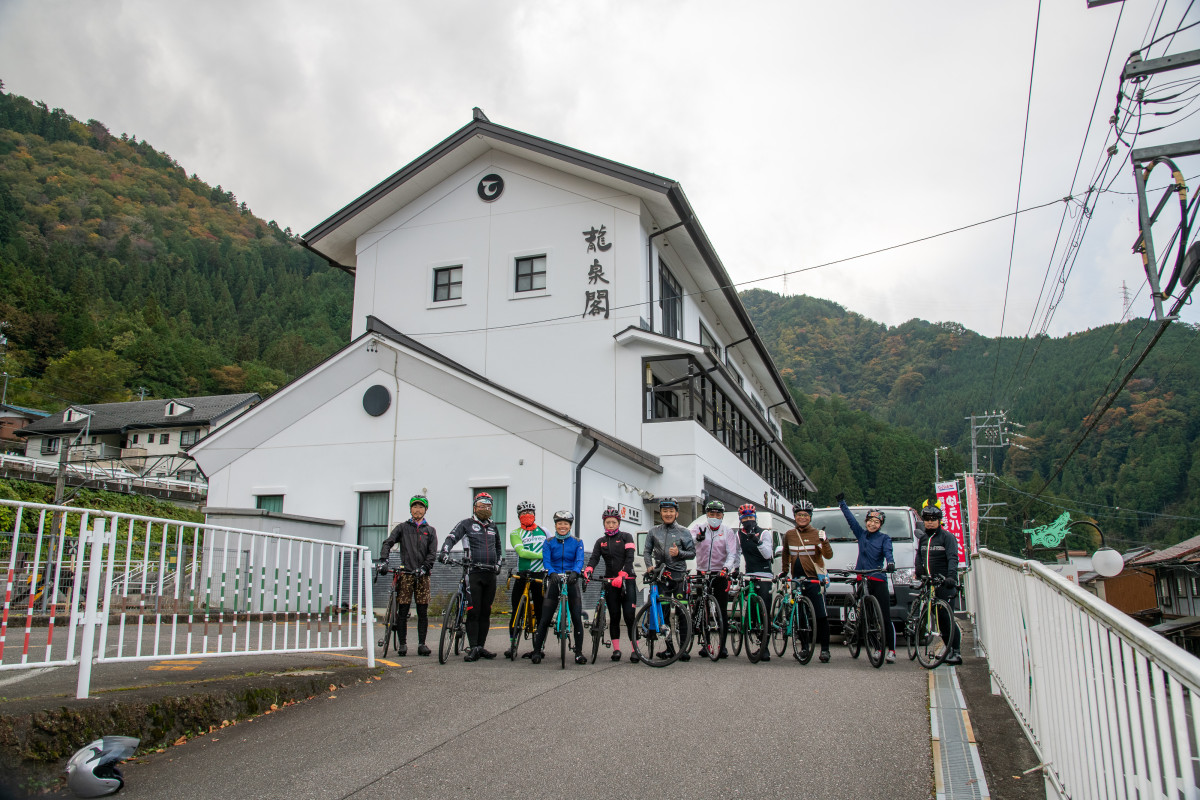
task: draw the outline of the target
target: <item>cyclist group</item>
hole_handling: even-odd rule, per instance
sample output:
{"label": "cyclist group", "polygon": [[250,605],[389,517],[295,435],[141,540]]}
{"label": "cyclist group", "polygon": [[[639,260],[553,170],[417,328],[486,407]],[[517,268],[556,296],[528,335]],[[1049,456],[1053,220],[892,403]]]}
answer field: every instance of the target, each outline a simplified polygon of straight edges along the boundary
{"label": "cyclist group", "polygon": [[[535,504],[525,501],[517,505],[519,526],[510,533],[510,543],[519,560],[512,596],[513,609],[528,586],[537,623],[532,652],[523,655],[538,664],[562,591],[567,594],[576,663],[583,664],[582,587],[603,560],[612,660],[622,660],[621,621],[625,622],[632,662],[639,660],[635,624],[634,537],[619,530],[620,512],[609,507],[603,514],[604,530],[586,560],[583,542],[572,535],[574,516],[569,510],[554,513],[554,533],[548,534],[537,524]],[[396,579],[398,655],[407,656],[407,621],[410,603],[416,596],[418,655],[431,655],[426,642],[431,570],[435,559],[446,561],[452,548],[461,541],[468,560],[467,651],[463,660],[494,659],[496,654],[485,647],[502,554],[500,531],[492,520],[492,496],[482,491],[475,496],[472,516],[457,523],[439,550],[436,531],[425,519],[429,501],[419,494],[410,500],[410,519],[396,526],[383,543],[379,558],[380,572],[386,572],[389,552],[399,544],[402,566]],[[755,506],[747,504],[738,508],[739,527],[734,531],[724,523],[725,507],[717,500],[705,505],[706,517],[690,528],[678,524],[678,502],[669,498],[660,501],[661,523],[649,531],[642,554],[648,569],[662,568],[659,586],[668,596],[687,597],[690,560],[709,585],[721,612],[720,640],[703,645],[701,654],[715,659],[728,657],[726,643],[732,576],[740,571],[770,609],[773,583],[774,538],[758,526]],[[783,572],[813,604],[820,663],[830,661],[828,613],[824,599],[829,576],[825,560],[834,555],[825,531],[811,527],[813,503],[801,500],[793,507],[795,526],[782,536]],[[895,571],[891,538],[881,531],[886,516],[882,510],[870,509],[860,525],[839,493],[837,501],[858,543],[857,577],[885,611],[890,605],[886,574]],[[938,598],[952,602],[957,593],[957,539],[942,526],[942,511],[936,504],[923,507],[924,536],[919,536],[915,562],[916,576],[934,581]],[[938,619],[941,630],[951,630],[946,664],[960,664],[958,628],[951,619]],[[895,633],[889,619],[884,626],[888,664],[895,661]],[[515,657],[517,642],[513,639],[506,657]],[[673,643],[666,639],[667,655],[674,658]],[[758,660],[770,661],[765,645]],[[690,660],[689,652],[678,653],[678,660]]]}

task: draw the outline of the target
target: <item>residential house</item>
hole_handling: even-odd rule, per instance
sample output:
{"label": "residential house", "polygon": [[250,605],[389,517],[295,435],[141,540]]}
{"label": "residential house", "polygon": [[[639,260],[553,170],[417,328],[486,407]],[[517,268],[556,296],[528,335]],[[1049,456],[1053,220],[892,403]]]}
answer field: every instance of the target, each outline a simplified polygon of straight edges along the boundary
{"label": "residential house", "polygon": [[1140,565],[1154,570],[1159,609],[1162,613],[1162,622],[1150,628],[1167,637],[1194,654],[1200,655],[1200,536],[1196,536],[1140,560]]}
{"label": "residential house", "polygon": [[1091,570],[1081,571],[1078,577],[1079,585],[1119,610],[1147,624],[1156,624],[1161,616],[1155,585],[1155,574],[1153,569],[1143,565],[1144,560],[1159,552],[1149,547],[1138,547],[1123,553],[1124,566],[1122,572],[1113,577],[1104,577]]}
{"label": "residential house", "polygon": [[681,187],[673,180],[494,124],[477,109],[471,122],[305,234],[305,245],[355,277],[351,340],[346,347],[192,449],[209,480],[210,519],[244,520],[248,509],[264,509],[311,523],[281,531],[313,531],[312,520],[325,520],[323,535],[376,548],[391,525],[406,518],[411,494],[429,495],[429,519],[443,532],[469,514],[474,493],[485,489],[495,497],[495,520],[507,526],[520,500],[533,501],[546,528],[554,510],[574,510],[578,534],[590,542],[602,531],[601,512],[609,506],[621,509],[623,530],[635,532],[654,525],[658,497],[676,497],[685,521],[698,515],[706,498],[721,499],[728,508],[751,502],[774,525],[786,524],[792,504],[816,489],[783,443],[783,424],[801,424],[800,412]]}
{"label": "residential house", "polygon": [[197,481],[204,479],[187,451],[190,447],[261,400],[257,393],[236,394],[72,406],[28,425],[17,433],[25,442],[25,456],[37,459],[58,462],[62,447],[68,447],[68,463],[87,462],[92,466],[139,475]]}
{"label": "residential house", "polygon": [[0,452],[23,452],[25,448],[25,441],[16,435],[16,431],[31,423],[49,416],[50,412],[6,404],[0,404]]}

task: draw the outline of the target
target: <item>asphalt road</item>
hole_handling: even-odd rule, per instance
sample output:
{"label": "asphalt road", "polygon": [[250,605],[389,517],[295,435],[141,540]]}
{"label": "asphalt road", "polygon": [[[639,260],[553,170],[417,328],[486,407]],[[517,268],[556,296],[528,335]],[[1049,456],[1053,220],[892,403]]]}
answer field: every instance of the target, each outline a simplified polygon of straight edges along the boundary
{"label": "asphalt road", "polygon": [[933,792],[926,673],[908,660],[876,670],[835,645],[832,663],[800,666],[789,657],[754,666],[742,658],[713,663],[696,659],[659,669],[602,659],[593,666],[559,668],[557,662],[453,661],[441,667],[434,658],[409,657],[388,668],[381,681],[345,688],[127,764],[124,798],[328,798],[567,797],[577,800],[620,797],[683,798],[716,797],[930,798]]}

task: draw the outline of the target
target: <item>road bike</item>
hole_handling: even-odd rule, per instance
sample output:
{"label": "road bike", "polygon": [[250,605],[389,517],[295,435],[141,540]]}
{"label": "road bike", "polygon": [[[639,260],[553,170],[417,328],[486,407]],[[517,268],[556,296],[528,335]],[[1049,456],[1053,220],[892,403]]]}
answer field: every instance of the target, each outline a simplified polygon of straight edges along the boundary
{"label": "road bike", "polygon": [[[690,646],[691,630],[690,616],[685,606],[680,601],[661,591],[672,578],[672,573],[662,565],[643,575],[643,584],[648,587],[648,600],[635,612],[634,627],[637,637],[631,644],[632,651],[638,655],[640,661],[650,667],[662,667],[673,663]],[[667,648],[663,653],[656,652],[656,645],[660,642]]]}
{"label": "road bike", "polygon": [[[621,593],[624,589],[613,589],[612,584],[613,578],[606,577],[602,579],[599,595],[590,620],[584,622],[585,629],[590,631],[592,641],[591,660],[593,665],[596,661],[601,644],[610,648],[612,644],[609,635],[607,620],[607,608],[606,597],[609,590]],[[632,580],[632,578],[626,578],[623,580]]]}
{"label": "road bike", "polygon": [[[382,649],[381,657],[386,658],[390,648],[399,653],[404,640],[401,636],[401,630],[408,625],[407,616],[400,620],[400,605],[398,597],[400,589],[400,583],[402,575],[413,575],[420,577],[422,571],[411,572],[402,565],[390,570],[394,574],[383,625],[383,634],[378,644]],[[377,582],[379,577],[390,571],[386,560],[376,562],[373,583]]]}
{"label": "road bike", "polygon": [[466,623],[467,609],[470,603],[470,593],[468,581],[469,569],[478,568],[499,572],[498,565],[475,562],[463,559],[455,559],[446,557],[443,563],[462,567],[462,576],[458,588],[448,599],[443,616],[442,628],[439,638],[438,658],[441,665],[447,663],[451,650],[456,657],[466,648]]}
{"label": "road bike", "polygon": [[772,602],[770,637],[776,656],[783,656],[790,638],[792,644],[793,656],[800,664],[806,664],[811,660],[815,645],[816,615],[814,603],[802,592],[803,583],[808,578],[794,578],[784,573],[776,578],[778,589]]}
{"label": "road bike", "polygon": [[511,660],[516,660],[519,656],[519,650],[522,640],[532,640],[536,632],[538,620],[534,606],[532,589],[535,583],[540,585],[544,583],[545,571],[518,571],[516,574],[510,567],[506,584],[506,591],[508,591],[514,579],[524,579],[525,583],[521,593],[512,611],[508,628],[511,648],[504,654]]}
{"label": "road bike", "polygon": [[734,573],[731,577],[730,592],[735,591],[735,583],[737,595],[728,618],[728,639],[735,655],[740,655],[744,643],[747,656],[752,663],[757,663],[766,652],[768,645],[768,635],[769,619],[766,604],[758,592],[755,578]]}
{"label": "road bike", "polygon": [[[573,649],[568,645],[573,632],[569,602],[569,584],[572,579],[565,573],[557,573],[547,576],[545,585],[548,591],[553,582],[557,582],[559,586],[559,595],[554,620],[554,632],[559,641],[560,648],[561,670],[566,668],[568,651]],[[535,658],[541,659],[535,654]]]}
{"label": "road bike", "polygon": [[726,631],[726,623],[721,611],[720,604],[712,588],[712,582],[722,576],[710,573],[698,572],[689,576],[689,598],[688,602],[691,613],[692,636],[699,642],[702,655],[706,655],[712,661],[717,661],[720,656],[721,641]]}
{"label": "road bike", "polygon": [[878,600],[866,591],[866,576],[884,573],[879,569],[866,570],[829,570],[830,578],[851,583],[853,588],[851,601],[842,627],[843,637],[852,658],[857,659],[862,649],[866,647],[868,659],[873,667],[878,668],[883,664],[885,655],[885,638],[883,613]]}
{"label": "road bike", "polygon": [[953,636],[953,631],[943,633],[941,623],[943,619],[950,620],[951,627],[957,627],[951,607],[946,601],[936,597],[936,589],[945,581],[942,576],[924,576],[921,581],[916,599],[912,602],[905,625],[905,633],[910,661],[915,658],[925,669],[933,669],[943,663],[949,655],[949,643]]}

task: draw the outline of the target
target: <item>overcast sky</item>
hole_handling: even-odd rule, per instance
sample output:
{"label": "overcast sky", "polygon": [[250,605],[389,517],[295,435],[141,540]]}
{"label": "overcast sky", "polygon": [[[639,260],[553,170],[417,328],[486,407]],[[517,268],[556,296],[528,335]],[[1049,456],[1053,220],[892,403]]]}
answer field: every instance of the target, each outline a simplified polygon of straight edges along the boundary
{"label": "overcast sky", "polygon": [[[0,0],[0,75],[6,89],[147,140],[203,179],[232,191],[259,215],[302,233],[466,123],[479,105],[492,121],[673,178],[681,183],[734,280],[740,282],[840,259],[1009,213],[1015,209],[1038,2],[753,2],[522,2],[318,3],[295,0],[204,3]],[[1101,98],[1074,192],[1082,197],[1104,152],[1121,66],[1131,51],[1179,26],[1189,2],[1152,0],[1127,0],[1107,76],[1100,75],[1122,4],[1087,10],[1085,0],[1051,0],[1042,8],[1020,205],[1033,207],[1068,195],[1098,86]],[[935,240],[753,286],[828,298],[892,325],[914,317],[957,321],[990,336],[999,332],[1014,223],[1009,218]],[[1112,322],[1122,317],[1121,281],[1138,297],[1132,313],[1145,316],[1150,303],[1140,260],[1129,252],[1137,232],[1135,195],[1124,146],[1108,171],[1113,193],[1101,197],[1049,330],[1056,335]],[[1019,216],[1004,333],[1022,336],[1030,324],[1048,264],[1053,282],[1075,221],[1068,215],[1054,262],[1051,257],[1063,203]],[[1138,140],[1138,147],[1197,138],[1200,115]],[[1175,37],[1169,52],[1200,48],[1200,25]],[[1167,123],[1200,109],[1199,101],[1172,117],[1145,118],[1143,129]],[[1200,174],[1200,156],[1180,161],[1187,178]],[[1200,70],[1155,77],[1149,90]],[[1163,240],[1176,222],[1164,213]],[[1184,24],[1200,20],[1200,8],[1191,9]],[[1165,183],[1160,167],[1151,184]]]}

